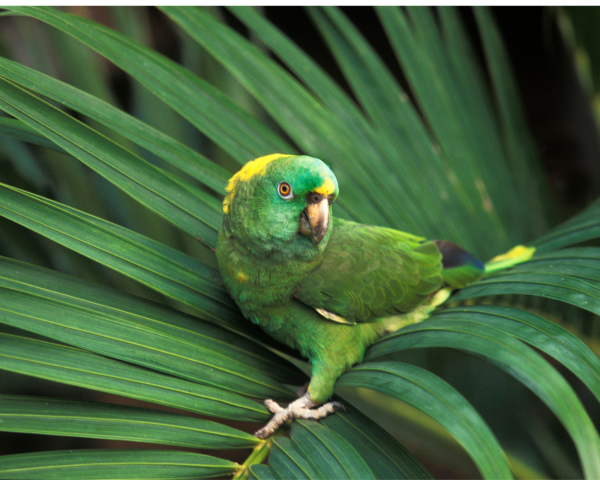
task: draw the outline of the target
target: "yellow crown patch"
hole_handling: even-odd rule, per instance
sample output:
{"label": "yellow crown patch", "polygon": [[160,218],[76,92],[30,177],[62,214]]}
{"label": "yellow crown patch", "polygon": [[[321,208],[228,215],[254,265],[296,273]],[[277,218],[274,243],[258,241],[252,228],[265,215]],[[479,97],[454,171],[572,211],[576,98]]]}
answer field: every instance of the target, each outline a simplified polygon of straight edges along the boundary
{"label": "yellow crown patch", "polygon": [[235,195],[235,191],[236,187],[239,182],[246,182],[258,175],[264,175],[267,167],[271,162],[277,159],[290,156],[287,154],[280,154],[276,153],[260,157],[246,163],[241,170],[231,177],[226,188],[227,194],[223,202],[223,212],[228,215],[229,211],[229,207]]}

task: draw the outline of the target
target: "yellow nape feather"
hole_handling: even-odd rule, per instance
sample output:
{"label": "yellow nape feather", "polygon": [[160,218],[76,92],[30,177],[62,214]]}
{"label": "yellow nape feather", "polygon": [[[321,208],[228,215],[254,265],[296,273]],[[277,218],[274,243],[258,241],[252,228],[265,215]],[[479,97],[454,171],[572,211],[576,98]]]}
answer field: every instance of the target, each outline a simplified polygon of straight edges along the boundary
{"label": "yellow nape feather", "polygon": [[254,159],[245,164],[240,171],[231,177],[226,188],[227,194],[223,202],[223,212],[228,215],[229,211],[229,207],[235,195],[236,187],[239,182],[246,182],[258,175],[264,175],[267,167],[271,162],[277,159],[290,156],[289,154],[280,154],[276,153]]}

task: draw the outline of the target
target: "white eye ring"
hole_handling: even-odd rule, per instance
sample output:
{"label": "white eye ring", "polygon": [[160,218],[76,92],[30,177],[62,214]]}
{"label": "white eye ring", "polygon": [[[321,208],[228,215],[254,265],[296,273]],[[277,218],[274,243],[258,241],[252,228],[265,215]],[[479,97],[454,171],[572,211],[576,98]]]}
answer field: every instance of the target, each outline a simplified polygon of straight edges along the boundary
{"label": "white eye ring", "polygon": [[277,191],[280,197],[284,199],[289,199],[293,198],[293,193],[292,188],[289,183],[283,181],[279,183],[277,187]]}

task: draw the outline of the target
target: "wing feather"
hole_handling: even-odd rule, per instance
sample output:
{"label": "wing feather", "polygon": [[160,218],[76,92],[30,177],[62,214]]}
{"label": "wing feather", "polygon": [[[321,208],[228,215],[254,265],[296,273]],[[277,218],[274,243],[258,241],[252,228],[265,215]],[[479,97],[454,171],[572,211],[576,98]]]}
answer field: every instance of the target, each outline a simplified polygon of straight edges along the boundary
{"label": "wing feather", "polygon": [[304,303],[316,309],[323,309],[352,323],[374,321],[380,318],[410,311],[420,304],[432,293],[442,286],[442,256],[434,243],[413,235],[386,228],[369,226],[335,219],[332,234],[319,267],[300,284],[296,297]]}

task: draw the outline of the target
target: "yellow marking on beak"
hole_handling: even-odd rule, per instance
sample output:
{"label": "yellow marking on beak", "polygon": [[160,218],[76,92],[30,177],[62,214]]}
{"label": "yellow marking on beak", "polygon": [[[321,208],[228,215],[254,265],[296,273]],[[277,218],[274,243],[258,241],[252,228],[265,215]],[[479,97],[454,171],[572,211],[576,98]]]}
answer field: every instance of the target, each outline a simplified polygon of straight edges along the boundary
{"label": "yellow marking on beak", "polygon": [[329,178],[327,178],[323,184],[315,189],[313,191],[317,193],[326,196],[330,195],[334,193],[336,188],[334,182]]}
{"label": "yellow marking on beak", "polygon": [[244,182],[248,181],[258,175],[265,175],[267,166],[276,159],[291,156],[287,154],[280,154],[276,153],[260,157],[246,163],[236,174],[231,177],[226,188],[227,194],[223,202],[223,212],[228,215],[229,211],[229,207],[235,195],[235,188],[240,181]]}

